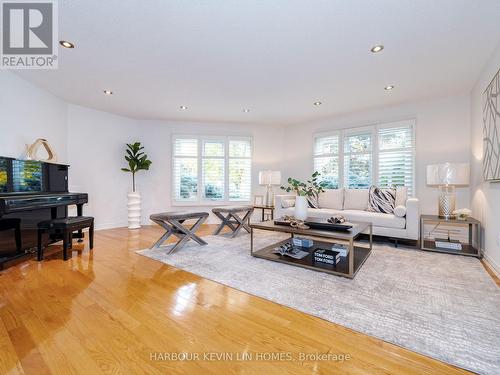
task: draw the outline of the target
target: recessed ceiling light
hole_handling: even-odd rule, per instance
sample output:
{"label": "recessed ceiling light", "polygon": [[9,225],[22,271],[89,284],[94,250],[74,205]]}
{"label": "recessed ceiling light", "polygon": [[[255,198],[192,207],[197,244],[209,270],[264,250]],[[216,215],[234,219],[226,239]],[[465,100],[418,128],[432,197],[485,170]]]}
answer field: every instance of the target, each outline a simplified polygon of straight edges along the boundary
{"label": "recessed ceiling light", "polygon": [[72,43],[68,41],[62,40],[58,43],[62,46],[66,48],[70,48],[70,49],[75,47],[76,46]]}
{"label": "recessed ceiling light", "polygon": [[384,46],[382,45],[377,45],[373,47],[372,46],[371,51],[372,53],[376,53],[381,52],[384,48]]}
{"label": "recessed ceiling light", "polygon": [[393,85],[389,85],[383,88],[388,91],[394,89],[395,86]]}
{"label": "recessed ceiling light", "polygon": [[314,106],[318,106],[322,104],[322,102],[318,101],[317,101],[313,103]]}
{"label": "recessed ceiling light", "polygon": [[250,112],[250,109],[243,109],[243,112],[247,113]]}
{"label": "recessed ceiling light", "polygon": [[179,107],[181,108],[179,109],[183,110],[187,110],[188,108],[188,107],[183,105]]}
{"label": "recessed ceiling light", "polygon": [[113,92],[109,90],[105,90],[103,91],[105,95],[112,95],[113,93]]}

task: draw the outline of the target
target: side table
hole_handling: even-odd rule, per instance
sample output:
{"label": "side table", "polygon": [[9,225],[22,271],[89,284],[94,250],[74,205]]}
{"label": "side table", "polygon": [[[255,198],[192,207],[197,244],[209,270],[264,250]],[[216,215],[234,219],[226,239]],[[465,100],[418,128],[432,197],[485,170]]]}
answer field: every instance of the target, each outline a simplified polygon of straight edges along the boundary
{"label": "side table", "polygon": [[253,205],[254,209],[259,209],[262,211],[261,220],[263,222],[270,218],[270,220],[273,220],[274,218],[274,211],[275,207],[274,206],[258,205]]}
{"label": "side table", "polygon": [[[420,241],[422,250],[432,251],[453,254],[476,257],[481,259],[482,255],[480,250],[481,238],[481,222],[471,217],[464,219],[447,219],[434,215],[421,215],[420,224]],[[448,249],[436,246],[435,238],[447,240],[451,239],[455,242],[459,241],[461,249]],[[467,241],[460,240],[458,237],[462,232],[466,233]],[[453,227],[456,229],[448,229]]]}

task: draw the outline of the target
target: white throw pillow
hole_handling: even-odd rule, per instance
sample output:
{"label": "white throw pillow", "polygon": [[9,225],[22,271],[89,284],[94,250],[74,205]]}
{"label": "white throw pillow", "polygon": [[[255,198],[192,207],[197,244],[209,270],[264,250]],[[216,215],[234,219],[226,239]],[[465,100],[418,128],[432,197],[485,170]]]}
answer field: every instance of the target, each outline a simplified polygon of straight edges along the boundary
{"label": "white throw pillow", "polygon": [[408,189],[409,188],[400,186],[401,187],[396,187],[396,191],[395,206],[406,206],[406,202],[408,193]]}
{"label": "white throw pillow", "polygon": [[285,199],[283,200],[282,201],[282,208],[287,208],[294,207],[295,205],[295,199]]}
{"label": "white throw pillow", "polygon": [[319,199],[318,197],[319,204],[319,208],[333,209],[338,210],[342,210],[344,202],[344,189],[329,189],[324,192],[319,194]]}
{"label": "white throw pillow", "polygon": [[401,205],[394,207],[394,215],[398,217],[405,217],[406,215],[406,207]]}
{"label": "white throw pillow", "polygon": [[344,200],[344,210],[367,210],[368,206],[369,196],[369,189],[345,189]]}

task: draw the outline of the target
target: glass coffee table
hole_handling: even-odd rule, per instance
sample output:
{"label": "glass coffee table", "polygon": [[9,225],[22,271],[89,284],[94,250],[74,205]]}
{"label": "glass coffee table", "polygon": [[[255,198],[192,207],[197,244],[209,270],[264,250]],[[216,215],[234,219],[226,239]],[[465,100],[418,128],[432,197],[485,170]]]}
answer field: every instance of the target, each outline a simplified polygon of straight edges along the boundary
{"label": "glass coffee table", "polygon": [[[253,223],[250,225],[251,229],[251,256],[314,270],[348,278],[354,278],[356,274],[371,253],[373,243],[372,232],[372,224],[363,222],[350,222],[354,226],[348,230],[338,230],[300,229],[294,227],[283,225],[278,225],[271,221],[259,223]],[[313,239],[314,245],[310,248],[306,248],[300,247],[299,249],[310,253],[305,258],[297,259],[272,253],[275,248],[291,242],[294,236],[303,236]],[[313,252],[317,249],[331,249],[332,242],[341,242],[348,246],[349,251],[346,257],[341,257],[340,261],[334,266],[317,263],[313,261]],[[256,229],[260,230],[285,233],[291,234],[289,238],[283,240],[260,249],[254,249],[254,238]],[[369,239],[368,246],[362,246],[359,242],[355,243],[356,239],[368,229]]]}

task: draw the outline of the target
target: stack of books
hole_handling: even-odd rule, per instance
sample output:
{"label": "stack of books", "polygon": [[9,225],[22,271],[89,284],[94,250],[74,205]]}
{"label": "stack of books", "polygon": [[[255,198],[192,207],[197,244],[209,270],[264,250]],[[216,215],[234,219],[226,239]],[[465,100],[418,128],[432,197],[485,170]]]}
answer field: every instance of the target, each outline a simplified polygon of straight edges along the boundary
{"label": "stack of books", "polygon": [[314,251],[314,258],[313,258],[315,263],[321,263],[323,264],[335,266],[340,260],[340,254],[337,252],[332,250],[324,249],[318,249]]}
{"label": "stack of books", "polygon": [[436,238],[435,241],[435,247],[439,249],[453,250],[457,250],[458,251],[462,250],[462,245],[458,240],[446,239],[440,239]]}
{"label": "stack of books", "polygon": [[336,243],[333,243],[332,248],[333,251],[335,251],[339,253],[341,257],[347,257],[348,253],[349,253],[349,249],[347,245],[340,244]]}
{"label": "stack of books", "polygon": [[313,246],[314,244],[313,240],[305,238],[294,237],[292,240],[293,245],[296,246],[300,247],[309,248]]}

